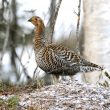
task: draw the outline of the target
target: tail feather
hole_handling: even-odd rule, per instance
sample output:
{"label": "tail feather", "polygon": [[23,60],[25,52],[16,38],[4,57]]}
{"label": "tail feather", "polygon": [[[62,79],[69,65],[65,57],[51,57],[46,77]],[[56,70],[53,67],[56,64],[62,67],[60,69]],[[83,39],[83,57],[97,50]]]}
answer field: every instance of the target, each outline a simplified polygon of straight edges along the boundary
{"label": "tail feather", "polygon": [[84,59],[82,59],[81,62],[80,71],[83,72],[87,72],[98,71],[102,71],[104,68],[98,65],[88,61]]}
{"label": "tail feather", "polygon": [[86,66],[80,66],[80,71],[83,72],[87,72],[98,71],[102,71],[102,69],[98,67]]}

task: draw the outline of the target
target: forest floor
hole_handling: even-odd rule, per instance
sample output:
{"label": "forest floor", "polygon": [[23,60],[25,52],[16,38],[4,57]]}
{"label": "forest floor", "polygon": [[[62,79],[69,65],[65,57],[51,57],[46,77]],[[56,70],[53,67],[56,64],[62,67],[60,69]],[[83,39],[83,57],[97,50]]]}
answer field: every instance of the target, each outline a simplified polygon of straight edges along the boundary
{"label": "forest floor", "polygon": [[0,110],[110,110],[110,89],[109,87],[105,87],[107,88],[97,85],[91,84],[79,83],[76,81],[61,81],[61,82],[54,85],[45,86],[43,87],[37,88],[34,86],[16,87],[9,87],[10,90],[8,92],[8,88],[4,91],[0,91]]}

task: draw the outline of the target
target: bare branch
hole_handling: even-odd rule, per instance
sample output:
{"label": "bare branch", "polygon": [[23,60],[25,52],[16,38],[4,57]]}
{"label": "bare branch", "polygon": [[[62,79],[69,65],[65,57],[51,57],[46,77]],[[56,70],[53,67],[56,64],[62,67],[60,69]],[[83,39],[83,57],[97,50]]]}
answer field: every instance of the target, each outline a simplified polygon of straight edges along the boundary
{"label": "bare branch", "polygon": [[[7,20],[6,33],[6,37],[5,37],[3,46],[2,53],[0,58],[0,62],[3,62],[2,61],[3,57],[7,46],[10,32],[10,17],[11,19],[10,14],[11,16],[10,11],[10,6],[9,8],[9,12],[8,13],[9,19]],[[3,63],[0,63],[1,64]]]}
{"label": "bare branch", "polygon": [[[34,71],[33,76],[33,80],[37,79],[36,78],[36,76],[35,75],[38,68],[38,66],[37,66]],[[39,70],[38,74],[40,72]]]}
{"label": "bare branch", "polygon": [[34,12],[38,9],[32,9],[30,10],[24,10],[24,12],[31,13],[36,13]]}
{"label": "bare branch", "polygon": [[73,13],[78,16],[78,14],[74,9],[74,12]]}
{"label": "bare branch", "polygon": [[79,0],[78,9],[78,13],[76,13],[77,17],[78,17],[77,22],[76,37],[77,39],[77,47],[76,47],[78,51],[79,55],[80,54],[79,47],[79,32],[80,20],[81,7],[81,0]]}
{"label": "bare branch", "polygon": [[3,46],[2,53],[0,60],[2,61],[6,48],[8,43],[9,35],[10,25],[8,24],[7,26],[6,35]]}
{"label": "bare branch", "polygon": [[31,79],[29,75],[28,74],[26,69],[22,63],[21,59],[19,57],[16,52],[15,50],[16,59],[17,58],[20,63],[21,67],[22,65],[23,71],[28,80],[30,80]]}

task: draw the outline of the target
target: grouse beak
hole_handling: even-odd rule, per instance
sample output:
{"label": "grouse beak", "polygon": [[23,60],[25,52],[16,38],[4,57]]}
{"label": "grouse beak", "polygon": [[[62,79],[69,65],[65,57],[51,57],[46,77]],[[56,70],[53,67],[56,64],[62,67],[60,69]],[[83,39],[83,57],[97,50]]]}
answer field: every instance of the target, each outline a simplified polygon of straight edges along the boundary
{"label": "grouse beak", "polygon": [[33,21],[32,20],[31,17],[28,21],[29,22]]}

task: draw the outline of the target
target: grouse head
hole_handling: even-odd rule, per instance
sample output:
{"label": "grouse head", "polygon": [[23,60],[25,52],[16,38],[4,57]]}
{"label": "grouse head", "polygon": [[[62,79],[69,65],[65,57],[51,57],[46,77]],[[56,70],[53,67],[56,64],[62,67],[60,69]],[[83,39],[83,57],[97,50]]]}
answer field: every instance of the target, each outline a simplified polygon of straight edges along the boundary
{"label": "grouse head", "polygon": [[45,27],[44,24],[43,20],[39,17],[38,16],[34,16],[32,17],[27,21],[31,22],[34,26],[38,28],[42,31],[43,31]]}

